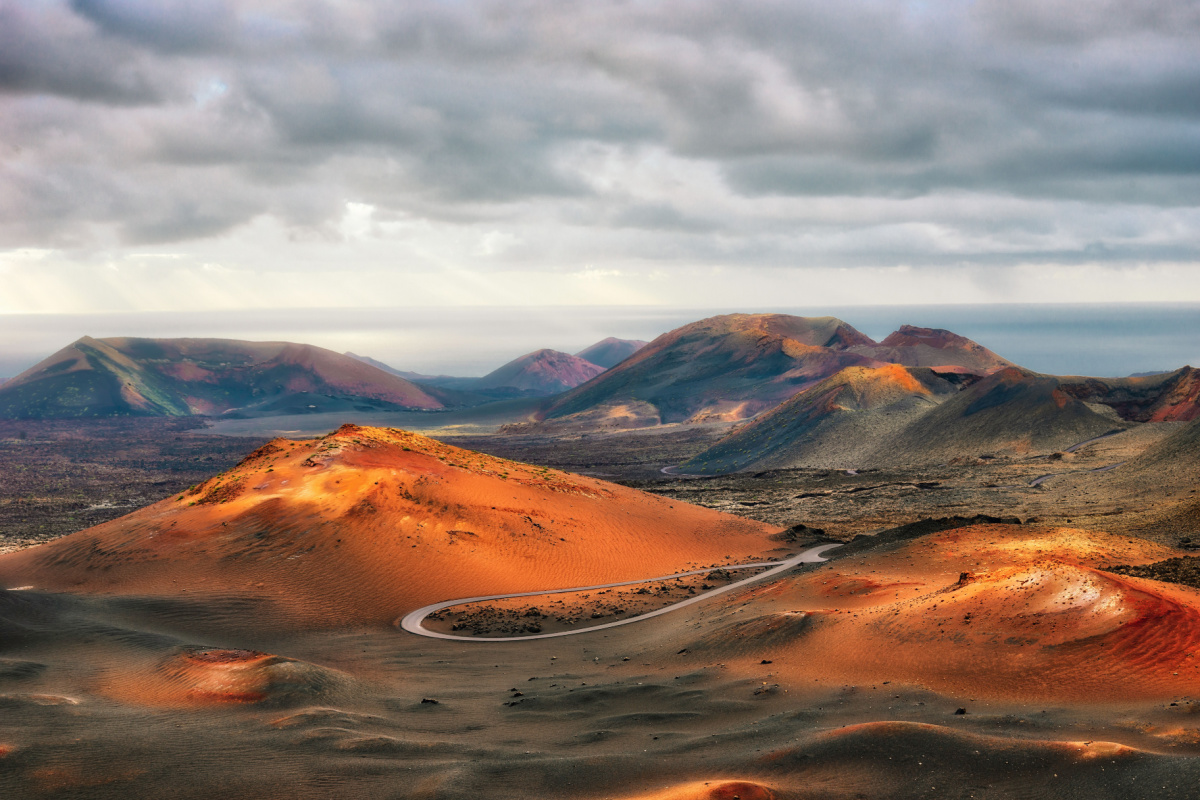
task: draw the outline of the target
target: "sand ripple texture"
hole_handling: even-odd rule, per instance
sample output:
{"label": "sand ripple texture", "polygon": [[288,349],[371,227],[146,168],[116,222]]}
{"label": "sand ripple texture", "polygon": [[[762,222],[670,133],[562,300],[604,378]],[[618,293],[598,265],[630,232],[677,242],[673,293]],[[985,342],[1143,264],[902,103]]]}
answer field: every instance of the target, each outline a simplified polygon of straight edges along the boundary
{"label": "sand ripple texture", "polygon": [[1200,592],[1190,588],[1113,574],[1100,568],[1107,564],[1152,562],[1175,552],[1169,548],[1101,533],[1069,529],[1030,530],[1021,526],[995,525],[958,529],[924,537],[881,552],[853,555],[818,570],[752,589],[755,601],[737,611],[727,607],[721,621],[694,643],[700,648],[786,664],[779,670],[806,680],[857,682],[889,681],[947,692],[1037,700],[1099,702],[1183,696],[1191,694],[1200,680]]}
{"label": "sand ripple texture", "polygon": [[207,608],[234,604],[257,609],[239,624],[301,628],[390,623],[398,614],[447,597],[521,592],[638,579],[691,569],[762,560],[776,546],[767,539],[774,527],[590,478],[470,452],[404,431],[346,426],[327,436],[307,441],[274,440],[232,469],[181,494],[127,516],[32,549],[0,556],[0,587],[31,586],[36,589],[201,601]]}

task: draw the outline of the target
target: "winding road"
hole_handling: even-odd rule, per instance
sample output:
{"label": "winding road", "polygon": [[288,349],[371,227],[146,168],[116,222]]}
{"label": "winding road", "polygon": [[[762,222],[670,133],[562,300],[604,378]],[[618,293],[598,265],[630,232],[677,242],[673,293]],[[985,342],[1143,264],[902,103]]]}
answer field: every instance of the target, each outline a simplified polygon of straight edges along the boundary
{"label": "winding road", "polygon": [[[751,583],[775,576],[801,563],[818,563],[826,560],[821,554],[840,545],[833,543],[813,547],[787,560],[705,568],[663,576],[589,586],[465,598],[445,601],[425,606],[409,613],[394,624],[410,633],[433,638],[470,642],[504,642],[551,638],[586,633],[629,624],[665,614]],[[596,590],[678,578],[711,572],[718,569],[733,571],[762,567],[772,567],[764,572],[647,613],[608,623],[572,630],[523,636],[497,637],[462,636],[432,631],[423,627],[422,622],[429,614],[457,605],[494,600]]]}

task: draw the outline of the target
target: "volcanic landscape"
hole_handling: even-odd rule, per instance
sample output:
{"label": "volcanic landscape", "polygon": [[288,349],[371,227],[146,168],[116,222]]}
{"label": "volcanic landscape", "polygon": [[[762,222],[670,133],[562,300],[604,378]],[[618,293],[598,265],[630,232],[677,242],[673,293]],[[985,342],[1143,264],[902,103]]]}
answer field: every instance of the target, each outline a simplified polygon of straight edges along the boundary
{"label": "volcanic landscape", "polygon": [[878,343],[837,318],[744,314],[706,318],[646,342],[609,339],[574,355],[539,349],[479,378],[409,374],[367,358],[289,343],[82,338],[0,388],[0,796],[41,798],[379,797],[670,800],[965,797],[1195,798],[1200,771],[1200,382],[1194,369],[1127,378],[1038,375],[951,331],[905,326]]}

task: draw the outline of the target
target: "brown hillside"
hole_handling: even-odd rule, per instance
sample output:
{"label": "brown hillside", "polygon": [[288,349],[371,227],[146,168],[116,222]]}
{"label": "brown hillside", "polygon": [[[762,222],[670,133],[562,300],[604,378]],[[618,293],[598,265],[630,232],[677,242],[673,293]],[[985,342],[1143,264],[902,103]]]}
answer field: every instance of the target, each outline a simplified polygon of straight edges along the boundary
{"label": "brown hillside", "polygon": [[215,339],[156,339],[122,338],[96,339],[85,336],[0,387],[0,418],[38,418],[117,416],[182,416],[225,413],[234,409],[269,410],[272,404],[283,406],[303,397],[302,408],[341,404],[423,409],[441,409],[444,404],[410,382],[356,359],[311,345],[282,342],[255,342]]}
{"label": "brown hillside", "polygon": [[803,466],[838,467],[863,467],[865,458],[877,449],[881,440],[893,435],[959,389],[952,376],[944,377],[928,369],[911,369],[894,364],[878,367],[850,367],[801,392],[774,409],[763,413],[681,466],[686,473],[721,473],[745,469],[770,469]]}
{"label": "brown hillside", "polygon": [[543,349],[522,356],[502,366],[475,382],[473,388],[483,390],[506,389],[532,396],[547,396],[557,394],[577,386],[603,372],[604,368],[580,357],[549,349]]}
{"label": "brown hillside", "polygon": [[874,366],[879,362],[848,351],[850,347],[875,344],[871,339],[834,317],[806,318],[775,314],[734,314],[705,319],[664,334],[600,376],[556,399],[546,412],[547,419],[559,419],[573,415],[602,413],[613,408],[641,408],[631,424],[650,424],[719,418],[742,419],[779,404],[800,389],[845,367],[857,365]]}
{"label": "brown hillside", "polygon": [[877,345],[858,347],[855,351],[879,360],[911,367],[957,367],[970,372],[986,374],[1014,364],[990,350],[967,338],[946,330],[903,325]]}

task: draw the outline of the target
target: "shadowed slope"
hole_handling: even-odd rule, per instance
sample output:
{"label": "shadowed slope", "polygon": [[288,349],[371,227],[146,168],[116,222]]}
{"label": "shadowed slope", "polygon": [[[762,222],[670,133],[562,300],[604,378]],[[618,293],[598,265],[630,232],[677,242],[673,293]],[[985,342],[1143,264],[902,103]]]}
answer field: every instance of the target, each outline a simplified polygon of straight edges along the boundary
{"label": "shadowed slope", "polygon": [[299,442],[274,440],[231,470],[179,495],[114,521],[0,559],[0,586],[33,585],[40,589],[162,596],[238,597],[265,602],[298,625],[317,626],[388,622],[423,604],[454,597],[547,589],[648,577],[702,565],[758,558],[771,547],[768,526],[600,481],[461,450],[408,432],[347,426],[321,439]]}
{"label": "shadowed slope", "polygon": [[960,457],[974,457],[984,454],[1023,454],[1060,450],[1118,427],[1113,419],[1100,415],[1060,389],[1058,379],[1026,372],[1016,368],[1006,368],[980,381],[921,416],[893,437],[881,442],[870,457],[872,463],[898,464],[938,462]]}
{"label": "shadowed slope", "polygon": [[892,436],[958,389],[956,383],[927,369],[907,369],[897,364],[874,368],[851,367],[841,371],[756,418],[684,464],[683,471],[695,473],[719,473],[748,468],[765,469],[805,466],[860,466],[863,458],[877,448],[879,439]]}
{"label": "shadowed slope", "polygon": [[1172,478],[1174,483],[1195,484],[1200,477],[1200,419],[1188,423],[1148,448],[1122,468],[1123,477],[1130,478],[1145,476],[1152,480],[1162,481],[1165,476]]}
{"label": "shadowed slope", "polygon": [[1124,419],[1142,422],[1190,421],[1200,417],[1200,370],[1187,366],[1170,373],[1124,378],[1061,377],[1063,391],[1078,399],[1110,406]]}
{"label": "shadowed slope", "polygon": [[302,408],[358,402],[365,407],[438,409],[444,404],[408,381],[346,356],[314,346],[281,342],[253,342],[213,339],[96,339],[84,337],[0,387],[0,416],[14,418],[94,417],[99,416],[185,416],[195,414],[220,414],[230,410],[286,404],[303,397]]}
{"label": "shadowed slope", "polygon": [[1117,491],[1131,492],[1140,495],[1151,491],[1158,500],[1147,509],[1152,512],[1147,520],[1136,528],[1153,538],[1171,538],[1186,537],[1185,541],[1193,545],[1200,540],[1200,502],[1196,496],[1196,488],[1200,481],[1200,418],[1183,425],[1133,458],[1107,478]]}

